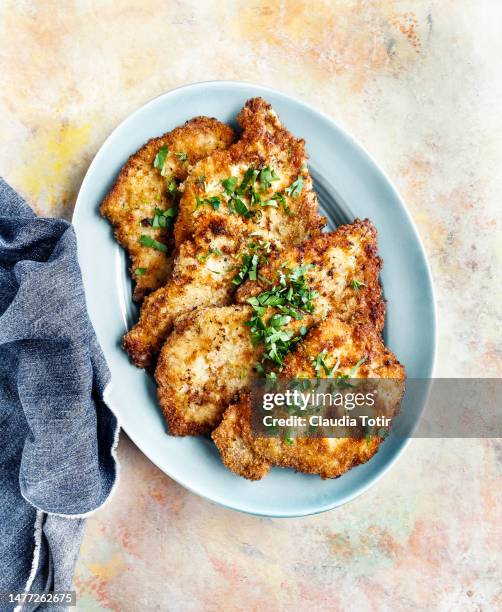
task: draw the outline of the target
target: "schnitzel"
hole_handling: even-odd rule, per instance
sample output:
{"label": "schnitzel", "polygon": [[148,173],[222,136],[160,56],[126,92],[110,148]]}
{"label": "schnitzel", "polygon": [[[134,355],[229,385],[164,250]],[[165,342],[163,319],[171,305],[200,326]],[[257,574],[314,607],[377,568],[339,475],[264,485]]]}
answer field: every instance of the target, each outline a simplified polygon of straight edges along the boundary
{"label": "schnitzel", "polygon": [[[254,437],[252,429],[252,413],[251,394],[246,392],[225,411],[221,424],[212,432],[212,438],[219,450],[225,465],[236,474],[251,480],[258,480],[264,477],[273,465],[292,468],[305,473],[318,474],[323,478],[336,478],[356,465],[366,462],[374,456],[388,431],[379,431],[365,438],[304,438],[284,439],[269,437]],[[386,387],[385,402],[386,415],[392,416],[397,413],[404,388],[405,370],[393,353],[384,346],[381,336],[372,323],[342,322],[333,311],[323,322],[311,330],[304,342],[299,345],[296,351],[287,356],[281,376],[286,380],[300,378],[310,379],[339,377],[392,379]],[[323,367],[315,367],[321,362]]]}
{"label": "schnitzel", "polygon": [[319,234],[325,221],[317,212],[317,199],[307,167],[304,141],[293,136],[283,127],[271,106],[259,97],[248,101],[238,118],[243,131],[239,141],[225,150],[218,150],[194,165],[184,183],[174,234],[177,251],[174,261],[172,278],[162,287],[147,297],[142,307],[138,323],[123,338],[124,347],[138,367],[146,367],[153,364],[177,317],[194,308],[212,305],[224,306],[232,303],[237,286],[248,278],[256,278],[258,261],[264,261],[269,255]]}
{"label": "schnitzel", "polygon": [[378,278],[381,262],[377,255],[375,229],[369,221],[357,221],[351,225],[342,226],[334,232],[320,235],[280,254],[259,270],[256,281],[248,280],[239,293],[242,304],[224,307],[210,307],[198,309],[184,317],[162,348],[155,374],[159,389],[159,401],[172,435],[191,435],[210,432],[218,423],[223,413],[235,394],[248,388],[251,381],[270,369],[285,364],[284,357],[299,344],[310,327],[324,319],[332,311],[341,319],[366,321],[371,328],[379,331],[383,325],[384,309]]}
{"label": "schnitzel", "polygon": [[152,139],[130,157],[118,175],[112,188],[101,204],[101,213],[114,225],[116,239],[127,251],[131,259],[130,271],[135,284],[133,296],[135,301],[141,302],[145,294],[164,285],[172,270],[173,228],[178,209],[180,194],[180,183],[185,180],[191,166],[217,149],[226,149],[236,138],[231,128],[215,119],[204,117],[196,117],[160,137]]}

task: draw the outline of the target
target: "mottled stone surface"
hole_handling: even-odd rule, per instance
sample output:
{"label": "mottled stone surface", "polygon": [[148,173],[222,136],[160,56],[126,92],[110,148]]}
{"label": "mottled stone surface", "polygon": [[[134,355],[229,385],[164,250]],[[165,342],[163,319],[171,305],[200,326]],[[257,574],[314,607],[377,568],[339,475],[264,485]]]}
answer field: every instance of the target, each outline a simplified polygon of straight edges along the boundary
{"label": "mottled stone surface", "polygon": [[[70,217],[79,185],[92,157],[111,130],[132,111],[152,97],[181,84],[208,79],[240,79],[272,86],[301,98],[333,116],[370,150],[400,190],[421,234],[434,275],[439,317],[438,376],[502,376],[501,318],[502,70],[502,4],[493,0],[288,0],[278,1],[72,0],[65,3],[4,0],[0,5],[0,171],[42,214]],[[123,476],[111,504],[89,520],[75,579],[82,610],[293,610],[305,607],[317,610],[490,610],[502,609],[501,572],[501,442],[493,440],[415,440],[393,470],[365,495],[346,506],[320,516],[291,520],[267,520],[233,513],[190,494],[160,472],[123,436],[120,446]]]}

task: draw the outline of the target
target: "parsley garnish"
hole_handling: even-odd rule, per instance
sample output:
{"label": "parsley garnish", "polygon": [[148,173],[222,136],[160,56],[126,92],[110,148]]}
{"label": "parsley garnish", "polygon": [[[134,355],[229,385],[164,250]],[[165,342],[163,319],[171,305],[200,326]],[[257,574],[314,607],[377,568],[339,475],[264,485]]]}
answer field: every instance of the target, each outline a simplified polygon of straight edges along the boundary
{"label": "parsley garnish", "polygon": [[359,290],[362,286],[365,286],[365,284],[361,281],[357,279],[353,279],[352,281],[352,285],[355,290]]}
{"label": "parsley garnish", "polygon": [[154,228],[166,228],[170,229],[172,227],[175,218],[177,214],[177,208],[173,207],[163,211],[159,208],[155,208],[155,214],[151,222],[151,226]]}
{"label": "parsley garnish", "polygon": [[166,158],[168,154],[168,149],[167,145],[163,145],[158,151],[154,160],[154,167],[159,170],[162,171],[163,168],[165,163]]}
{"label": "parsley garnish", "polygon": [[173,197],[177,194],[178,190],[176,182],[172,179],[171,179],[168,184],[167,187],[167,191],[170,196]]}
{"label": "parsley garnish", "polygon": [[205,204],[212,206],[213,210],[217,211],[219,209],[220,205],[220,200],[219,196],[212,196],[208,198],[199,198],[199,196],[196,196],[196,206],[195,210],[196,210],[201,206]]}
{"label": "parsley garnish", "polygon": [[303,179],[300,175],[290,186],[285,189],[286,194],[294,198],[297,198],[302,190],[304,183]]}
{"label": "parsley garnish", "polygon": [[263,252],[268,253],[270,252],[270,243],[268,242],[261,244],[249,243],[248,248],[248,252],[242,255],[242,263],[236,276],[234,277],[233,282],[236,285],[241,285],[247,277],[251,280],[257,280],[257,272],[258,266],[265,262],[267,259]]}
{"label": "parsley garnish", "polygon": [[289,207],[286,200],[285,196],[281,193],[277,192],[272,196],[272,200],[278,201],[284,211],[287,215],[293,215],[293,213]]}
{"label": "parsley garnish", "polygon": [[[269,290],[247,300],[253,308],[253,317],[245,323],[251,328],[251,340],[254,345],[263,343],[265,348],[262,362],[267,360],[278,366],[283,366],[285,355],[293,349],[297,342],[302,339],[302,335],[294,336],[293,331],[283,329],[294,319],[302,319],[304,313],[311,313],[314,309],[313,299],[317,294],[306,285],[305,273],[313,266],[305,265],[287,271],[281,270],[279,274],[279,283],[275,285]],[[266,322],[263,317],[267,312],[268,307],[276,308],[278,312],[272,315]]]}
{"label": "parsley garnish", "polygon": [[184,152],[177,152],[176,155],[180,161],[185,162],[183,161],[187,161],[187,154]]}
{"label": "parsley garnish", "polygon": [[236,212],[241,215],[247,218],[251,217],[253,213],[249,210],[245,203],[239,198],[235,198],[233,201],[234,207]]}
{"label": "parsley garnish", "polygon": [[261,190],[263,192],[271,188],[273,181],[279,180],[279,176],[277,175],[275,171],[268,166],[266,166],[259,172],[259,178]]}
{"label": "parsley garnish", "polygon": [[209,256],[211,255],[222,256],[223,254],[221,250],[217,249],[209,249],[206,254],[202,255],[200,254],[196,255],[196,259],[201,263],[205,263]]}
{"label": "parsley garnish", "polygon": [[198,186],[203,186],[203,185],[205,181],[205,176],[203,175],[199,175],[196,180]]}
{"label": "parsley garnish", "polygon": [[311,358],[313,363],[317,378],[321,378],[321,369],[324,370],[325,376],[329,378],[337,368],[337,363],[334,367],[329,368],[326,362],[327,355],[327,351],[325,350],[318,354],[317,358]]}
{"label": "parsley garnish", "polygon": [[141,268],[139,267],[135,269],[135,275],[137,276],[141,276],[145,274],[147,270],[147,268]]}
{"label": "parsley garnish", "polygon": [[349,377],[353,377],[356,372],[361,365],[366,361],[367,357],[365,356],[359,360],[351,370],[349,374]]}
{"label": "parsley garnish", "polygon": [[248,185],[252,188],[254,184],[259,173],[259,171],[254,169],[255,168],[251,167],[245,173],[241,184],[237,190],[237,194],[242,195],[245,191]]}
{"label": "parsley garnish", "polygon": [[167,246],[164,244],[146,235],[141,235],[139,241],[142,246],[150,247],[162,252],[167,252]]}
{"label": "parsley garnish", "polygon": [[226,194],[231,196],[234,193],[236,186],[238,180],[237,177],[232,176],[222,181],[221,182],[221,183],[225,190]]}

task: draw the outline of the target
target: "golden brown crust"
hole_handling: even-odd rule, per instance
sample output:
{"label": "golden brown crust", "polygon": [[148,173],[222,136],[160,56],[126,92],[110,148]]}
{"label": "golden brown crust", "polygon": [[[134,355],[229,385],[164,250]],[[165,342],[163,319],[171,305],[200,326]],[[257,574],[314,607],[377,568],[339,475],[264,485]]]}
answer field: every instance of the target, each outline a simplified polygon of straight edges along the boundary
{"label": "golden brown crust", "polygon": [[[287,441],[276,438],[254,438],[251,429],[251,395],[244,392],[237,403],[229,407],[225,413],[221,425],[211,434],[226,466],[237,474],[253,480],[262,477],[268,471],[263,467],[273,465],[292,468],[303,473],[319,474],[322,478],[335,478],[357,465],[367,462],[377,451],[384,437],[377,435],[362,439],[348,438],[298,438]],[[393,353],[385,347],[378,331],[369,323],[347,323],[338,319],[334,313],[310,331],[305,341],[287,357],[285,367],[281,374],[286,380],[299,377],[316,378],[316,373],[312,360],[325,351],[325,362],[331,367],[338,363],[336,374],[362,378],[381,378],[392,379],[387,400],[386,414],[390,416],[396,414],[404,387],[394,381],[404,381],[405,371]],[[366,360],[353,372],[354,367],[363,356]],[[326,376],[322,370],[319,375]]]}
{"label": "golden brown crust", "polygon": [[[167,339],[162,349],[155,372],[155,377],[159,386],[158,393],[159,402],[172,435],[194,435],[210,433],[218,424],[224,411],[235,396],[247,387],[258,375],[254,367],[264,353],[262,345],[252,345],[248,322],[253,312],[249,305],[233,305],[224,307],[207,307],[194,310],[177,320],[173,331]],[[299,328],[309,320],[305,318],[300,321],[292,320],[287,329],[298,335]],[[275,312],[272,308],[267,316],[271,317]]]}
{"label": "golden brown crust", "polygon": [[203,308],[192,311],[179,320],[162,348],[155,373],[158,389],[158,399],[172,435],[193,435],[209,433],[219,423],[223,410],[232,400],[236,393],[247,386],[254,375],[252,368],[247,367],[259,360],[262,349],[251,344],[245,321],[250,318],[251,310],[250,306],[228,306]]}
{"label": "golden brown crust", "polygon": [[139,322],[123,337],[123,346],[138,367],[147,367],[153,363],[172,327],[175,320],[183,314],[197,307],[215,305],[226,305],[231,303],[235,287],[232,283],[232,279],[235,275],[233,250],[234,246],[233,217],[220,220],[217,225],[199,226],[195,239],[185,241],[178,250],[171,279],[165,286],[147,296],[141,308]]}
{"label": "golden brown crust", "polygon": [[[319,234],[324,222],[317,212],[317,200],[305,162],[306,158],[303,141],[295,138],[283,128],[273,109],[261,99],[249,100],[240,116],[244,132],[242,138],[228,149],[215,152],[195,165],[186,179],[175,229],[176,244],[180,247],[174,263],[173,279],[147,299],[142,306],[139,322],[124,338],[124,346],[137,366],[145,367],[153,363],[177,316],[192,308],[213,305],[226,305],[232,302],[236,287],[232,282],[249,241],[270,243],[271,250],[279,250]],[[296,197],[284,195],[290,215],[280,206],[260,207],[256,216],[246,217],[229,210],[221,181],[235,175],[239,185],[250,166],[261,168],[268,165],[273,168],[279,178],[266,190],[260,193],[264,201],[278,191],[282,192],[301,175],[304,185]],[[218,196],[220,203],[216,211],[210,204],[198,205],[197,200]],[[225,257],[208,255],[215,251],[222,251]],[[206,179],[202,182],[198,181],[201,176]],[[212,273],[216,266],[218,274]]]}
{"label": "golden brown crust", "polygon": [[[277,283],[276,268],[286,262],[295,267],[314,260],[318,264],[307,273],[307,284],[319,293],[313,300],[315,311],[300,320],[293,320],[284,328],[296,335],[301,326],[309,328],[334,312],[345,320],[369,318],[372,312],[383,312],[378,276],[380,261],[376,254],[376,234],[372,225],[367,222],[357,222],[352,226],[345,226],[336,231],[307,241],[298,248],[287,251],[289,258],[284,260],[280,254],[267,269],[270,280]],[[228,397],[245,389],[247,384],[257,376],[254,367],[260,352],[253,352],[250,359],[251,339],[242,314],[246,305],[222,308],[214,307],[203,310],[205,318],[210,317],[221,322],[221,327],[227,334],[225,347],[218,347],[217,393],[211,392],[208,413],[205,396],[209,388],[193,377],[185,381],[182,394],[176,394],[173,389],[163,395],[161,401],[166,417],[170,412],[176,415],[178,435],[181,430],[179,423],[185,419],[184,432],[193,433],[202,429],[206,431],[216,425],[228,404]],[[183,319],[183,326],[177,326],[175,334],[168,338],[162,354],[171,354],[170,359],[160,359],[156,371],[157,381],[165,380],[164,387],[171,385],[170,368],[176,367],[172,349],[175,335],[177,346],[190,347],[190,351],[201,360],[209,362],[216,359],[213,344],[206,339],[206,333],[217,334],[211,326],[201,332],[201,313]],[[350,281],[355,275],[368,285],[355,291]],[[236,363],[242,375],[240,381],[234,381],[232,376]],[[374,335],[380,328],[371,322],[366,324]],[[197,398],[197,403],[187,403],[186,396]],[[198,420],[197,429],[191,428],[191,420]],[[210,421],[204,423],[204,415],[211,413]],[[270,284],[265,282],[260,288],[270,289]],[[273,316],[273,308],[263,318]],[[175,378],[174,387],[181,385]],[[168,409],[166,402],[163,397],[169,397]],[[383,320],[378,319],[378,325],[383,324]]]}
{"label": "golden brown crust", "polygon": [[340,226],[333,232],[323,234],[271,256],[268,263],[260,268],[260,281],[248,281],[238,289],[235,300],[239,303],[246,303],[249,298],[266,290],[271,282],[276,280],[278,271],[284,266],[291,268],[306,265],[314,265],[305,275],[309,286],[319,294],[314,301],[317,320],[334,310],[340,319],[349,321],[354,317],[362,321],[370,321],[379,331],[384,328],[385,310],[379,278],[382,262],[377,253],[377,231],[373,224],[367,219],[363,221],[357,219],[351,224]]}
{"label": "golden brown crust", "polygon": [[[215,215],[210,206],[197,207],[197,197],[222,196],[224,192],[221,181],[235,175],[241,181],[246,171],[251,167],[258,169],[268,165],[277,172],[279,179],[273,183],[271,192],[284,192],[300,175],[304,182],[301,192],[295,197],[284,196],[292,214],[288,217],[281,208],[264,207],[261,211],[263,215],[259,221],[254,217],[237,216],[241,226],[240,234],[260,233],[262,238],[285,246],[301,242],[305,238],[317,234],[325,224],[325,220],[317,212],[317,199],[306,164],[305,140],[295,138],[282,124],[270,104],[259,97],[248,100],[238,119],[243,130],[241,138],[225,151],[219,151],[195,164],[184,185],[184,192],[180,202],[180,209],[174,232],[176,245],[192,237],[198,224],[205,215]],[[221,205],[216,216],[232,214],[226,205]]]}
{"label": "golden brown crust", "polygon": [[259,480],[267,475],[271,467],[270,463],[258,455],[253,448],[253,440],[251,430],[251,405],[250,396],[246,392],[237,403],[229,406],[220,425],[212,432],[211,436],[220,452],[221,458],[225,466],[234,473],[250,480]]}
{"label": "golden brown crust", "polygon": [[[214,119],[206,117],[197,117],[160,137],[151,139],[140,149],[130,157],[120,172],[112,188],[103,201],[100,208],[101,212],[114,226],[116,239],[128,252],[132,260],[131,273],[136,283],[133,296],[136,301],[141,301],[145,294],[163,285],[170,275],[172,264],[169,254],[173,246],[172,232],[164,229],[151,227],[149,220],[154,217],[155,207],[164,210],[178,205],[179,196],[171,197],[166,190],[167,182],[174,178],[177,184],[184,180],[191,166],[216,149],[227,148],[235,139],[235,134],[231,128]],[[155,158],[161,146],[168,146],[169,152],[166,161],[166,176],[162,176],[159,170],[153,167]],[[146,235],[166,245],[168,251],[164,252],[140,244],[139,239],[141,235]],[[134,273],[138,268],[146,271],[140,276]],[[186,160],[177,156],[182,153],[186,154]]]}

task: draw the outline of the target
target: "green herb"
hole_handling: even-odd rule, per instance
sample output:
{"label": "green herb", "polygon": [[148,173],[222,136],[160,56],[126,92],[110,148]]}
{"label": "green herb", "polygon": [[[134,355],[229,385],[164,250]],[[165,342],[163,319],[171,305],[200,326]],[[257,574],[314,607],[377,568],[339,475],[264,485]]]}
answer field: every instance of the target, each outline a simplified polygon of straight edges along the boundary
{"label": "green herb", "polygon": [[285,438],[285,443],[289,445],[293,445],[294,442],[293,439],[289,438]]}
{"label": "green herb", "polygon": [[147,271],[147,268],[141,268],[139,267],[135,269],[135,274],[136,276],[140,276],[144,275]]}
{"label": "green herb", "polygon": [[159,170],[162,171],[163,168],[165,163],[166,158],[168,154],[168,147],[164,144],[158,151],[154,160],[154,167]]}
{"label": "green herb", "polygon": [[168,183],[167,187],[167,191],[170,196],[173,197],[177,195],[178,189],[176,182],[172,179]]}
{"label": "green herb", "polygon": [[146,235],[141,235],[139,241],[142,246],[150,247],[162,252],[167,252],[167,246],[164,244]]}
{"label": "green herb", "polygon": [[286,194],[294,198],[297,198],[302,190],[304,183],[303,179],[300,175],[290,186],[285,189]]}
{"label": "green herb", "polygon": [[372,440],[372,436],[369,434],[367,434],[365,438],[366,444],[368,445],[370,444]]}
{"label": "green herb", "polygon": [[199,255],[201,254],[196,255],[196,259],[201,263],[205,263],[209,256],[211,255],[222,256],[223,254],[221,250],[217,249],[209,249],[207,253],[204,255]]}
{"label": "green herb", "polygon": [[259,173],[259,171],[254,169],[255,168],[251,167],[245,173],[241,184],[237,190],[237,194],[242,195],[245,191],[248,186],[252,188],[254,184]]}
{"label": "green herb", "polygon": [[352,285],[355,290],[359,290],[362,286],[365,286],[365,284],[361,281],[357,279],[353,279],[352,281]]}
{"label": "green herb", "polygon": [[263,202],[261,202],[261,206],[264,207],[273,207],[277,208],[278,206],[277,201],[274,199],[270,199]]}
{"label": "green herb", "polygon": [[293,213],[289,207],[286,200],[285,196],[281,193],[277,192],[272,196],[272,200],[274,200],[278,202],[283,209],[286,214],[289,215],[293,215]]}
{"label": "green herb", "polygon": [[317,378],[321,378],[321,369],[324,370],[325,376],[328,378],[330,378],[336,369],[338,364],[330,368],[328,366],[326,362],[327,352],[325,350],[319,353],[317,357],[312,359]]}
{"label": "green herb", "polygon": [[349,377],[353,377],[354,375],[357,371],[360,366],[367,360],[367,357],[365,356],[359,360],[351,370],[349,374]]}
{"label": "green herb", "polygon": [[[245,323],[251,328],[251,340],[254,345],[262,343],[265,349],[262,362],[268,360],[274,364],[282,367],[284,358],[301,339],[301,334],[295,337],[293,331],[283,329],[294,319],[303,319],[303,314],[313,312],[314,308],[313,299],[317,294],[306,285],[305,273],[313,266],[305,265],[289,270],[280,270],[279,275],[279,283],[275,285],[269,290],[247,300],[253,308],[253,317]],[[265,322],[264,317],[269,307],[276,308],[279,312],[275,313]]]}
{"label": "green herb", "polygon": [[233,279],[233,283],[237,286],[241,284],[248,278],[251,280],[257,280],[258,274],[257,275],[258,266],[261,265],[267,261],[266,254],[270,252],[270,242],[266,242],[261,244],[249,243],[248,246],[248,252],[242,254],[242,262],[238,272]]}
{"label": "green herb", "polygon": [[219,209],[220,205],[220,200],[219,196],[212,196],[208,198],[199,198],[199,196],[196,196],[196,206],[195,210],[196,210],[201,206],[205,204],[212,206],[212,208],[216,211]]}
{"label": "green herb", "polygon": [[262,205],[261,197],[258,192],[253,189],[251,189],[250,197],[252,206],[253,205]]}
{"label": "green herb", "polygon": [[150,223],[153,228],[166,228],[171,229],[178,211],[176,207],[173,207],[166,210],[162,210],[158,208],[155,208],[155,214],[153,218]]}
{"label": "green herb", "polygon": [[275,171],[268,166],[265,166],[259,173],[259,179],[261,191],[263,192],[271,188],[273,181],[279,180],[279,176],[277,175]]}
{"label": "green herb", "polygon": [[249,210],[245,203],[239,198],[238,197],[233,200],[234,207],[236,212],[241,215],[247,218],[251,217],[253,213]]}
{"label": "green herb", "polygon": [[183,161],[187,161],[187,154],[184,152],[177,152],[176,155],[180,161],[185,162]]}
{"label": "green herb", "polygon": [[205,181],[205,176],[203,175],[199,175],[196,180],[196,182],[199,187],[203,186],[203,185]]}
{"label": "green herb", "polygon": [[232,195],[234,192],[238,181],[237,177],[232,176],[228,178],[221,181],[221,183],[224,188],[227,195]]}

